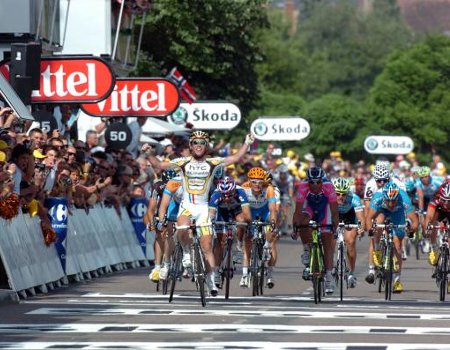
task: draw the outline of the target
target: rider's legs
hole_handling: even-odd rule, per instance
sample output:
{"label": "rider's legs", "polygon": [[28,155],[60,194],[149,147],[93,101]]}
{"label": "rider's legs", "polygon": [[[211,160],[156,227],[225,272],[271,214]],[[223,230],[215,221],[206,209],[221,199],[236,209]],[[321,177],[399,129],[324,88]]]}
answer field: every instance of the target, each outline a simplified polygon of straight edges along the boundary
{"label": "rider's legs", "polygon": [[344,239],[346,244],[347,250],[348,265],[347,265],[350,274],[354,274],[353,273],[355,269],[356,257],[357,257],[356,244],[357,231],[355,227],[354,229],[349,230],[345,230],[344,235]]}

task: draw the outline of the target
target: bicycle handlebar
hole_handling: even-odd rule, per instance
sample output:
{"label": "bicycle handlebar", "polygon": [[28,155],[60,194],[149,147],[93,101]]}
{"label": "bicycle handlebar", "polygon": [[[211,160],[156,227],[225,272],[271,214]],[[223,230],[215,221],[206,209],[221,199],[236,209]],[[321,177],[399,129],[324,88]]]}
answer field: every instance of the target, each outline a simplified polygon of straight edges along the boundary
{"label": "bicycle handlebar", "polygon": [[220,221],[217,221],[213,222],[213,225],[222,225],[229,226],[233,225],[238,226],[248,226],[248,223],[242,222],[234,222]]}
{"label": "bicycle handlebar", "polygon": [[409,226],[406,224],[379,224],[374,222],[372,226],[374,228],[406,228]]}
{"label": "bicycle handlebar", "polygon": [[178,230],[195,228],[200,227],[209,227],[213,225],[211,224],[196,224],[194,225],[183,225],[179,226],[175,225],[175,228]]}
{"label": "bicycle handlebar", "polygon": [[358,224],[346,224],[342,222],[341,221],[338,225],[338,228],[343,228],[350,229],[357,228],[361,228],[361,225],[360,221]]}

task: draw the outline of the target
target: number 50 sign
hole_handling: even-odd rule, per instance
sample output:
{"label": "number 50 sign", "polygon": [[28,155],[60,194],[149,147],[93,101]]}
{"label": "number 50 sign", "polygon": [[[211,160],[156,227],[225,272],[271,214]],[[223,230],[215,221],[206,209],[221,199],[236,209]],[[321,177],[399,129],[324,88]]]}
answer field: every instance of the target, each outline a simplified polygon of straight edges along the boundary
{"label": "number 50 sign", "polygon": [[113,149],[125,149],[130,143],[132,139],[132,134],[130,128],[126,124],[118,123],[113,123],[106,128],[105,135],[105,140],[109,147]]}

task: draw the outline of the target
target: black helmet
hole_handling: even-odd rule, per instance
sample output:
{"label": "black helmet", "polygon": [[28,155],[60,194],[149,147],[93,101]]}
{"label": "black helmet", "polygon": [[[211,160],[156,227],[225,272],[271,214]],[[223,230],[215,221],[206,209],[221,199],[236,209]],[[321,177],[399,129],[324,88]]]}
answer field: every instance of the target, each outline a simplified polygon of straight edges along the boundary
{"label": "black helmet", "polygon": [[321,181],[325,176],[325,172],[319,167],[312,167],[308,169],[307,173],[307,177],[308,181],[315,182]]}

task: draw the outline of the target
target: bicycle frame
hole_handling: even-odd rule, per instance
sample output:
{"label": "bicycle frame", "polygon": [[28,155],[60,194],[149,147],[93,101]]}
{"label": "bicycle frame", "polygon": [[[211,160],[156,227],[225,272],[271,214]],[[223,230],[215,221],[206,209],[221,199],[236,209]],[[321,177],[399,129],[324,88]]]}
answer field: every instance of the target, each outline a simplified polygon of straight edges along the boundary
{"label": "bicycle frame", "polygon": [[250,275],[250,279],[252,286],[252,295],[255,296],[259,295],[263,295],[264,281],[265,265],[265,261],[263,258],[264,247],[265,241],[265,236],[263,230],[264,226],[270,225],[270,223],[259,221],[261,220],[253,220],[250,225],[251,225],[249,229],[253,229],[252,242],[251,257],[249,271]]}
{"label": "bicycle frame", "polygon": [[440,301],[445,301],[446,294],[449,293],[448,276],[450,268],[450,255],[449,240],[450,228],[448,224],[434,225],[429,224],[427,227],[427,231],[430,230],[436,230],[440,231],[441,235],[441,243],[439,249],[439,253],[438,262],[435,273],[436,277],[436,282],[439,288],[439,297]]}

